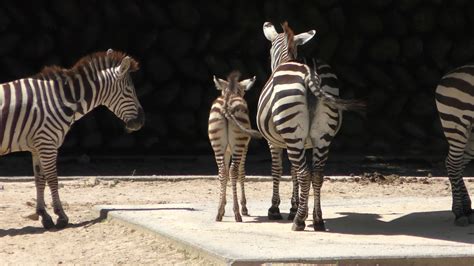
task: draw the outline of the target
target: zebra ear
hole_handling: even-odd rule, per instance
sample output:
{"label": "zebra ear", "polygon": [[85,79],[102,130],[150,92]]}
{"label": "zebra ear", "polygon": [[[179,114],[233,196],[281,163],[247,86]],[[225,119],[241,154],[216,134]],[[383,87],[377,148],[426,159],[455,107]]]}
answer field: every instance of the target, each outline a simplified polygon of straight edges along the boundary
{"label": "zebra ear", "polygon": [[248,91],[253,85],[256,79],[255,75],[254,77],[250,78],[251,79],[242,80],[240,83],[241,86],[243,86],[245,91]]}
{"label": "zebra ear", "polygon": [[106,55],[110,55],[113,51],[111,48],[107,50]]}
{"label": "zebra ear", "polygon": [[125,75],[128,71],[130,67],[131,62],[131,58],[128,56],[127,56],[123,58],[121,63],[117,70],[117,75],[120,76],[120,77]]}
{"label": "zebra ear", "polygon": [[316,32],[315,30],[312,30],[310,31],[296,35],[294,37],[294,41],[296,45],[302,45],[309,41],[310,40],[315,36]]}
{"label": "zebra ear", "polygon": [[274,25],[270,22],[265,22],[263,25],[263,31],[265,36],[269,41],[273,41],[277,36],[278,34],[276,30],[275,29]]}
{"label": "zebra ear", "polygon": [[228,82],[219,78],[216,78],[215,74],[213,77],[214,84],[215,82],[216,89],[222,91],[228,86]]}

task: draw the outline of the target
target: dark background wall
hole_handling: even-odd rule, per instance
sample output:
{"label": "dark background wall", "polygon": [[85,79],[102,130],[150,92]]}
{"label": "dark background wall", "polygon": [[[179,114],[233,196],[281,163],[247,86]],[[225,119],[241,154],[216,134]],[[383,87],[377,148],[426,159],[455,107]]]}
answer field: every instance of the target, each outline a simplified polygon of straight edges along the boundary
{"label": "dark background wall", "polygon": [[[120,121],[102,107],[75,124],[62,149],[63,153],[124,154],[212,154],[207,139],[207,117],[211,102],[218,94],[212,83],[212,74],[223,78],[233,69],[239,69],[245,78],[257,75],[256,85],[246,96],[254,120],[259,91],[269,75],[269,43],[263,36],[262,27],[263,21],[271,21],[276,25],[287,19],[297,34],[312,29],[318,30],[316,37],[300,49],[300,55],[308,58],[317,57],[330,63],[340,78],[342,97],[367,99],[369,106],[367,118],[347,112],[340,132],[334,141],[332,150],[339,153],[384,154],[409,153],[445,153],[446,146],[437,116],[434,101],[434,90],[441,76],[452,68],[470,61],[474,56],[474,2],[466,0],[392,0],[340,1],[335,0],[307,1],[202,1],[88,0],[52,0],[30,2],[12,1],[0,4],[0,81],[8,81],[38,72],[44,65],[57,64],[68,68],[80,57],[89,53],[110,48],[126,51],[141,63],[141,70],[133,76],[139,96],[146,113],[146,126],[140,131],[133,134],[125,134]],[[253,141],[250,153],[263,153],[267,150],[265,141]]]}

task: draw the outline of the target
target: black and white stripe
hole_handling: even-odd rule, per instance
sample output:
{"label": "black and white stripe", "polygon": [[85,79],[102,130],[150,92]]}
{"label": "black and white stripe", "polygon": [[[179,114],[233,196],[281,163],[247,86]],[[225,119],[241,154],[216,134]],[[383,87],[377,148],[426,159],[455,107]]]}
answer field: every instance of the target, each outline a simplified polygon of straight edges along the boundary
{"label": "black and white stripe", "polygon": [[474,65],[465,65],[454,70],[444,76],[440,82],[436,89],[436,103],[443,130],[449,145],[449,149],[446,161],[446,167],[452,190],[452,210],[455,216],[455,224],[463,226],[474,223],[474,213],[471,207],[471,201],[462,176],[464,168],[474,156],[474,135],[472,134],[474,117]]}
{"label": "black and white stripe", "polygon": [[[293,225],[293,230],[303,230],[308,213],[308,196],[311,183],[314,189],[314,204],[313,217],[315,230],[325,230],[320,203],[320,192],[323,181],[323,169],[326,162],[330,144],[340,125],[340,111],[359,108],[363,106],[355,101],[347,101],[339,99],[334,95],[321,89],[321,79],[314,70],[307,65],[294,61],[296,57],[296,46],[305,43],[314,36],[315,30],[295,35],[285,22],[283,25],[284,32],[278,34],[271,23],[267,22],[263,26],[265,36],[273,43],[270,50],[272,70],[273,72],[263,89],[260,96],[257,112],[257,124],[259,129],[268,142],[272,156],[272,174],[274,182],[272,204],[268,214],[270,219],[282,219],[278,207],[280,202],[278,186],[282,171],[281,160],[282,149],[286,149],[292,166],[292,175],[296,176],[301,196],[296,196],[298,188],[294,189],[290,217],[294,216]],[[311,171],[307,164],[304,151],[311,147],[313,151]],[[331,74],[325,73],[327,88],[336,92],[330,83]],[[324,70],[323,66],[319,67]]]}
{"label": "black and white stripe", "polygon": [[122,53],[110,51],[98,53],[82,58],[72,69],[64,69],[57,67],[48,67],[35,76],[6,83],[0,85],[0,155],[21,151],[28,151],[32,153],[37,198],[36,213],[42,217],[42,223],[45,228],[50,228],[54,226],[52,219],[46,211],[44,199],[44,190],[47,183],[50,188],[52,196],[54,211],[58,216],[56,227],[62,228],[68,225],[68,218],[63,210],[59,196],[56,165],[58,150],[71,126],[75,121],[99,105],[105,105],[126,123],[126,128],[131,131],[138,130],[144,124],[144,114],[136,95],[135,91],[129,72],[137,70],[138,66],[136,61]]}

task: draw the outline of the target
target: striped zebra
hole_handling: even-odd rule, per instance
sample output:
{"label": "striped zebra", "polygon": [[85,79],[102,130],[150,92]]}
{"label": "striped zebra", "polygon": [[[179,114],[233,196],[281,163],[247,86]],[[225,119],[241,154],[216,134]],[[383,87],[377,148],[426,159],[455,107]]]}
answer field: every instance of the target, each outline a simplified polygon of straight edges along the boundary
{"label": "striped zebra", "polygon": [[[293,192],[291,213],[294,217],[292,229],[296,231],[304,230],[308,211],[308,200],[309,190],[312,182],[314,190],[314,204],[313,217],[315,230],[325,230],[320,203],[320,192],[323,181],[323,169],[325,165],[330,144],[340,125],[340,112],[344,110],[356,110],[361,109],[365,106],[357,101],[342,100],[321,89],[321,79],[316,72],[307,65],[295,61],[297,54],[297,46],[305,43],[315,36],[315,30],[295,35],[286,22],[282,25],[284,32],[279,34],[270,22],[265,22],[263,26],[264,36],[273,43],[270,50],[272,73],[260,95],[257,112],[257,126],[269,144],[272,160],[272,174],[274,182],[272,204],[268,213],[270,219],[279,219],[281,215],[278,207],[280,202],[278,190],[278,184],[282,173],[281,159],[282,149],[286,149],[292,166],[292,176],[296,176],[300,192],[300,197],[293,196],[298,193],[298,187]],[[305,149],[313,148],[312,165],[311,172],[309,172],[305,156]]]}
{"label": "striped zebra", "polygon": [[[280,200],[279,189],[280,181],[283,170],[282,167],[282,148],[274,148],[277,153],[272,154],[272,158],[276,162],[272,165],[273,181],[272,206],[268,212],[268,218],[271,220],[278,220],[283,219],[279,209]],[[328,64],[322,60],[318,59],[315,61],[313,58],[313,67],[319,75],[321,89],[331,95],[337,97],[339,96],[339,81],[336,74]],[[327,120],[327,124],[322,126],[322,128],[330,138],[333,138],[339,130],[342,123],[342,111],[333,108],[325,104],[321,104],[318,108],[320,114],[325,114],[323,118]],[[292,192],[290,212],[288,216],[288,220],[293,220],[296,214],[299,202],[298,190],[298,182],[295,168],[291,166],[291,174],[293,187]],[[316,97],[308,97],[308,105],[312,108],[316,108]],[[320,162],[326,162],[328,153],[326,153],[321,156]]]}
{"label": "striped zebra", "polygon": [[56,228],[65,228],[68,224],[68,218],[64,211],[59,197],[57,171],[56,165],[58,149],[62,144],[66,135],[73,123],[99,105],[105,105],[118,117],[125,122],[125,126],[128,131],[136,131],[144,125],[144,112],[137,98],[133,83],[129,73],[138,70],[138,62],[123,53],[109,50],[82,57],[71,69],[65,69],[55,66],[45,68],[38,74],[31,77],[17,80],[0,85],[0,155],[22,151],[29,151],[32,155],[33,166],[37,196],[36,215],[41,217],[43,227],[47,229],[51,228],[55,225],[45,208],[44,191],[47,183],[51,192],[54,212],[58,217],[56,224]]}
{"label": "striped zebra", "polygon": [[223,93],[213,103],[210,112],[208,126],[208,133],[210,142],[215,154],[215,158],[218,166],[218,174],[220,185],[220,197],[216,221],[221,221],[225,211],[227,180],[230,174],[233,196],[233,209],[236,222],[241,222],[242,218],[240,213],[237,192],[237,179],[239,180],[241,188],[241,206],[243,215],[248,215],[244,185],[245,175],[245,160],[249,142],[251,137],[258,138],[262,138],[259,132],[251,129],[247,104],[243,97],[246,91],[252,87],[255,81],[255,77],[248,79],[239,82],[240,73],[235,71],[228,75],[227,81],[214,77],[215,87]]}
{"label": "striped zebra", "polygon": [[455,224],[461,226],[465,226],[469,224],[474,224],[474,213],[471,207],[471,201],[462,176],[464,168],[474,156],[474,135],[472,134],[474,118],[474,65],[465,65],[454,70],[442,77],[440,82],[436,89],[436,104],[444,133],[449,145],[449,149],[446,161],[446,167],[452,190],[452,210],[455,216]]}

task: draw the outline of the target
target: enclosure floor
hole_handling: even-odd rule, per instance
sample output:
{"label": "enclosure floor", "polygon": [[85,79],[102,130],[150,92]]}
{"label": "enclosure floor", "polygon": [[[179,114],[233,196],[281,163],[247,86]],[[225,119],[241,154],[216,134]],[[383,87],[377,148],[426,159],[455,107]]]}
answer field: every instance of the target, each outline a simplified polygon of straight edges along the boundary
{"label": "enclosure floor", "polygon": [[454,227],[452,213],[445,207],[451,204],[450,197],[423,198],[419,197],[376,198],[323,200],[323,213],[326,223],[327,232],[315,232],[312,227],[312,211],[310,211],[304,232],[291,231],[292,222],[285,219],[290,206],[282,204],[281,208],[284,220],[270,222],[267,218],[268,201],[252,201],[247,204],[251,216],[243,218],[243,223],[235,223],[232,208],[232,202],[228,202],[223,222],[214,222],[217,209],[216,203],[197,202],[193,204],[127,205],[100,205],[95,207],[101,214],[115,221],[159,235],[179,245],[188,252],[212,259],[217,262],[236,265],[240,264],[281,263],[320,263],[359,264],[364,265],[377,263],[383,265],[474,265],[474,225],[463,227]]}

